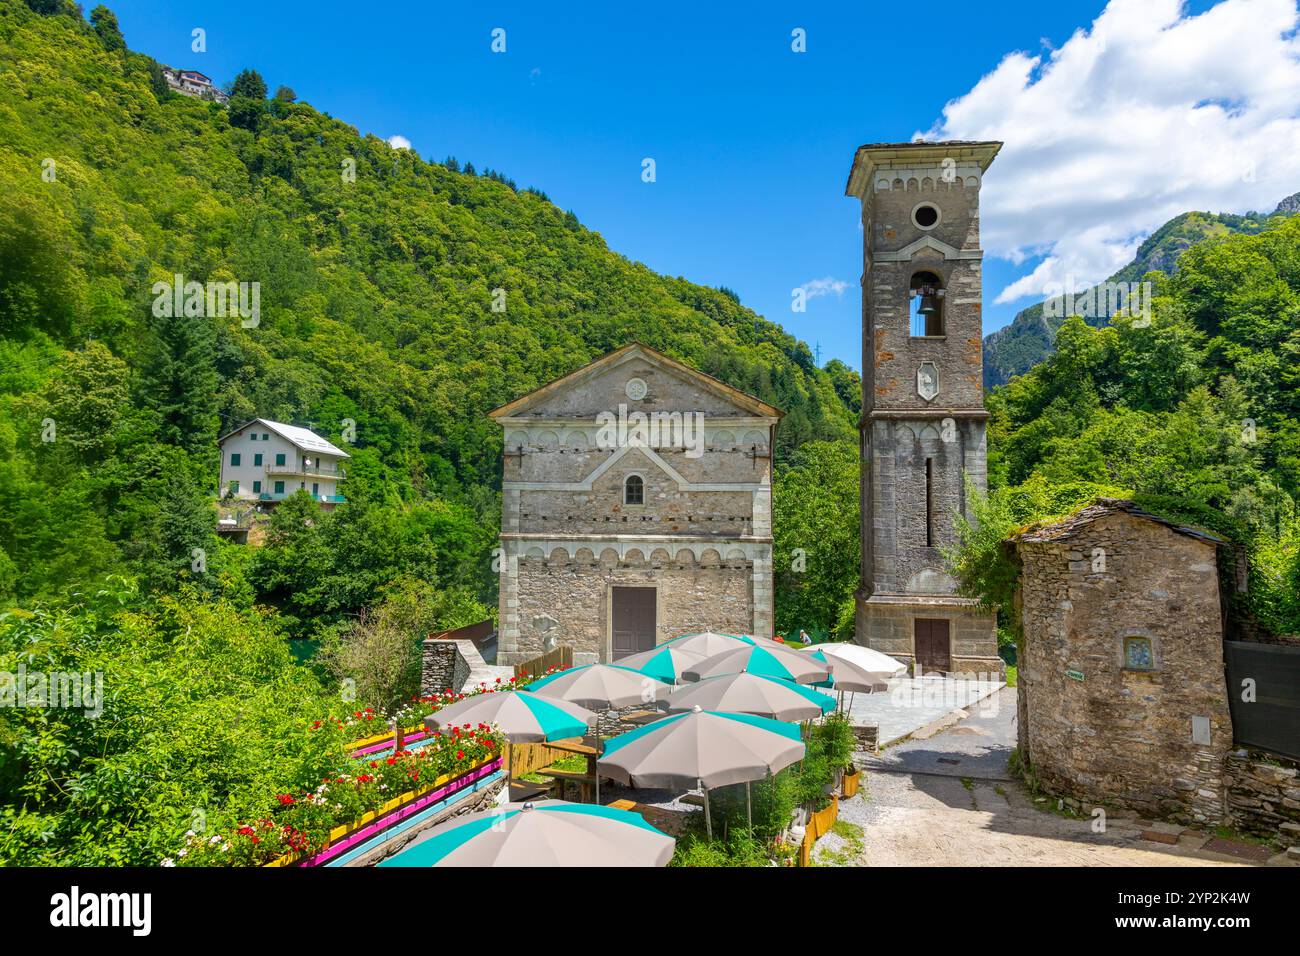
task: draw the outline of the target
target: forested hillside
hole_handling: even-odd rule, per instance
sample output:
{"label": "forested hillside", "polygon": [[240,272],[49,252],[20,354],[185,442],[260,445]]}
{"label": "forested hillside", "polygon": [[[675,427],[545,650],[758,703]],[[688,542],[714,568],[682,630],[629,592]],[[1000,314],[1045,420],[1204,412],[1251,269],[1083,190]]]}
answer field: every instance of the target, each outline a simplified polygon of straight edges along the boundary
{"label": "forested hillside", "polygon": [[1236,625],[1281,634],[1300,634],[1300,532],[1296,504],[1300,497],[1300,217],[1279,217],[1256,235],[1237,234],[1200,242],[1185,250],[1172,277],[1157,277],[1149,325],[1135,317],[1117,317],[1100,329],[1076,317],[1066,319],[1056,337],[1056,353],[990,395],[989,466],[990,496],[980,509],[979,531],[969,530],[957,564],[972,592],[1003,606],[1005,623],[1011,624],[1013,568],[998,544],[1018,524],[1067,513],[1097,495],[1137,496],[1154,512],[1210,528],[1247,548],[1251,574],[1250,596],[1235,608]]}
{"label": "forested hillside", "polygon": [[[344,418],[357,422],[348,495],[359,506],[399,507],[403,520],[443,503],[413,534],[440,548],[439,528],[457,521],[489,530],[497,520],[501,436],[484,412],[631,340],[646,342],[787,410],[778,438],[780,457],[808,439],[849,437],[854,420],[829,375],[817,369],[808,348],[720,291],[660,275],[609,250],[602,239],[536,191],[518,189],[500,173],[477,174],[470,163],[430,163],[320,113],[283,90],[270,100],[259,76],[240,75],[228,108],[166,92],[149,58],[128,52],[104,16],[93,27],[68,12],[41,16],[15,0],[0,1],[0,242],[0,448],[0,595],[25,599],[114,572],[147,574],[154,585],[189,567],[193,546],[211,547],[207,501],[216,490],[216,436],[253,415],[303,424],[338,442]],[[151,286],[179,274],[186,280],[260,283],[260,320],[153,317]],[[479,574],[441,560],[439,568],[490,601],[490,533],[474,544]],[[55,441],[41,428],[53,420]]]}
{"label": "forested hillside", "polygon": [[[1105,281],[1116,283],[1140,282],[1149,272],[1173,273],[1179,257],[1187,248],[1202,240],[1236,234],[1254,235],[1279,218],[1295,214],[1300,193],[1282,201],[1271,215],[1251,213],[1244,215],[1201,212],[1188,212],[1174,218],[1155,231],[1141,244],[1133,261]],[[1045,317],[1043,303],[1039,302],[1019,312],[1008,326],[991,333],[985,337],[984,383],[986,388],[1004,384],[1016,375],[1023,374],[1053,352],[1056,333],[1064,317]],[[1099,327],[1106,325],[1110,318],[1103,310],[1087,317],[1089,324]]]}

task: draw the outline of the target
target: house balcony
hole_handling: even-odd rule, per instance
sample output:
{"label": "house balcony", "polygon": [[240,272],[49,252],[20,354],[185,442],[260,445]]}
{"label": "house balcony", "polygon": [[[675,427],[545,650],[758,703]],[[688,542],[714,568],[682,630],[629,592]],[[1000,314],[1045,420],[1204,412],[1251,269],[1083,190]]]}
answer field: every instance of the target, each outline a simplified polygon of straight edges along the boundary
{"label": "house balcony", "polygon": [[[284,500],[301,489],[295,489],[292,491],[287,491],[278,493],[270,492],[262,492],[257,494],[257,500],[264,502],[276,502]],[[322,503],[329,503],[333,504],[346,503],[346,498],[342,495],[334,494],[336,495],[317,495],[311,496],[315,500]]]}
{"label": "house balcony", "polygon": [[346,478],[346,470],[334,464],[316,465],[306,465],[299,462],[280,465],[265,465],[265,474],[269,476],[278,475],[308,477],[322,477],[341,480]]}

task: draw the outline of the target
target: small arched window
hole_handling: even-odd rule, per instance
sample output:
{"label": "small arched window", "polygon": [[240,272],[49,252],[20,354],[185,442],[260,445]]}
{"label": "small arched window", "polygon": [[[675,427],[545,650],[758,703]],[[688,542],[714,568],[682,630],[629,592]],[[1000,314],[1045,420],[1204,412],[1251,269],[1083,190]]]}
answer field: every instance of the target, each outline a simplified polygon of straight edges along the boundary
{"label": "small arched window", "polygon": [[915,273],[910,284],[910,336],[915,337],[935,337],[945,335],[944,298],[944,291],[940,277],[929,271]]}
{"label": "small arched window", "polygon": [[644,486],[643,479],[637,475],[629,475],[625,481],[624,494],[624,503],[631,505],[640,505],[644,503]]}

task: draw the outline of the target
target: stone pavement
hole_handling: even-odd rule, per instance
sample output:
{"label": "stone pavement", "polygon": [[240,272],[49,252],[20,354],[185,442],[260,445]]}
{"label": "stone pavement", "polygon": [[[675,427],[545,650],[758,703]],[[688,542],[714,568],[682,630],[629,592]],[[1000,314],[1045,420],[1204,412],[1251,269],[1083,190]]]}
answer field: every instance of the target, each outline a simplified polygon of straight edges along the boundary
{"label": "stone pavement", "polygon": [[856,847],[833,833],[818,841],[813,860],[840,865],[1005,866],[1032,865],[1176,866],[1245,865],[1283,861],[1257,845],[1216,838],[1212,834],[1112,813],[1099,833],[1092,818],[1072,818],[1054,811],[1046,799],[1035,800],[1021,783],[1011,780],[1004,768],[1015,742],[1015,690],[1008,687],[926,739],[910,739],[877,755],[859,754],[858,763],[865,768],[860,796],[840,803],[840,820],[862,827],[861,845]]}
{"label": "stone pavement", "polygon": [[928,676],[920,678],[898,678],[889,681],[889,692],[845,695],[852,723],[859,726],[873,724],[879,726],[879,741],[882,746],[921,731],[959,709],[968,707],[995,694],[1005,685],[999,682],[964,680]]}

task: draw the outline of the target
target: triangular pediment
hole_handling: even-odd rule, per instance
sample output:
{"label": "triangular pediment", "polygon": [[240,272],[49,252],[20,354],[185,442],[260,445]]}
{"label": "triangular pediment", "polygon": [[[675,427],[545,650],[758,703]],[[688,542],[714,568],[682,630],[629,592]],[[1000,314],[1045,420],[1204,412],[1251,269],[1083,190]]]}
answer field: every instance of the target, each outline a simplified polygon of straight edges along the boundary
{"label": "triangular pediment", "polygon": [[964,250],[958,249],[930,235],[924,235],[898,250],[893,252],[877,252],[873,254],[873,260],[881,262],[898,261],[909,261],[925,254],[936,254],[944,259],[963,259],[980,258],[981,254],[978,250]]}
{"label": "triangular pediment", "polygon": [[712,419],[762,418],[777,421],[783,414],[781,410],[642,344],[636,342],[606,355],[489,413],[494,420],[591,420],[603,413],[617,413],[621,404],[630,411],[653,412],[699,412]]}

